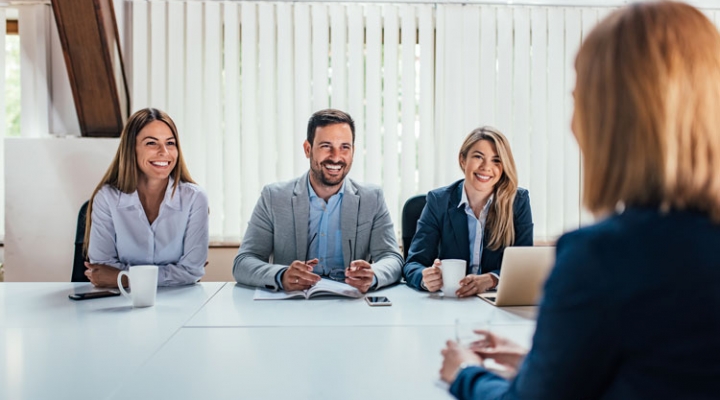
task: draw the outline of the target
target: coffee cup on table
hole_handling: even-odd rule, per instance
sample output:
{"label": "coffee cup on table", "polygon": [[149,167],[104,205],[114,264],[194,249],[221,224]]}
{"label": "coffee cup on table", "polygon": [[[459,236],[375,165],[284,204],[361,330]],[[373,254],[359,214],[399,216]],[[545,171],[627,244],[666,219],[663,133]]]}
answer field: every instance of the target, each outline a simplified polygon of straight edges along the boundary
{"label": "coffee cup on table", "polygon": [[[129,271],[121,271],[118,276],[117,281],[119,289],[124,296],[132,300],[133,307],[148,307],[154,305],[157,291],[158,267],[154,265],[138,265],[136,266],[130,266]],[[131,290],[129,294],[122,286],[122,275],[128,276],[129,284]]]}
{"label": "coffee cup on table", "polygon": [[456,294],[460,287],[460,281],[465,277],[466,269],[466,261],[459,259],[449,259],[445,260],[441,260],[440,268],[442,273],[443,284],[442,289],[444,296],[449,297],[457,297]]}

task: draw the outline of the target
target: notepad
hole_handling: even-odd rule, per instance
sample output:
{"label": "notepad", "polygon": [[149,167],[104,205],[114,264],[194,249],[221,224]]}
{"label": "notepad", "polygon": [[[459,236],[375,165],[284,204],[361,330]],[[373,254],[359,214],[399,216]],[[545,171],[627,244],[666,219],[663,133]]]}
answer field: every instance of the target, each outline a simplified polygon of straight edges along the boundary
{"label": "notepad", "polygon": [[297,291],[287,292],[281,291],[277,292],[265,290],[260,288],[256,289],[253,300],[275,300],[296,299],[300,298],[309,299],[319,297],[332,296],[336,296],[354,298],[360,298],[364,296],[359,290],[347,284],[327,279],[321,279],[316,285],[304,291]]}

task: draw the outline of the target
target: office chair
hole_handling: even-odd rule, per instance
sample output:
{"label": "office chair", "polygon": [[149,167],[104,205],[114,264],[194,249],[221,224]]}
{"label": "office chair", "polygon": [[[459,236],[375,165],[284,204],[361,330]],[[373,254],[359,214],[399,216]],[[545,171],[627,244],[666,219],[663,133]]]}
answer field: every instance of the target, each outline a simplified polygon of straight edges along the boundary
{"label": "office chair", "polygon": [[78,216],[76,232],[74,256],[73,267],[71,279],[71,282],[89,282],[89,279],[84,274],[85,268],[84,264],[85,258],[83,252],[84,239],[86,223],[86,217],[88,205],[88,200],[81,207]]}
{"label": "office chair", "polygon": [[403,207],[402,214],[402,231],[403,253],[404,258],[407,260],[409,248],[417,228],[417,222],[426,203],[426,194],[420,194],[412,197],[408,199]]}

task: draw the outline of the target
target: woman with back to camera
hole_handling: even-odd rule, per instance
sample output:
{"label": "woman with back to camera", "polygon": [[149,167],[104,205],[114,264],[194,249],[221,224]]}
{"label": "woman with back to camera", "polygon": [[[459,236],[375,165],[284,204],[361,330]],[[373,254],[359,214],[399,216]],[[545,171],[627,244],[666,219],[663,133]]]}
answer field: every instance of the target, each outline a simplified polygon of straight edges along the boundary
{"label": "woman with back to camera", "polygon": [[[720,256],[720,112],[720,33],[702,13],[689,5],[675,2],[636,3],[614,12],[597,26],[585,40],[576,59],[575,109],[572,128],[583,155],[583,203],[601,220],[594,225],[563,235],[557,244],[556,264],[545,286],[532,347],[526,355],[517,345],[491,333],[467,349],[448,341],[440,377],[451,384],[450,393],[461,399],[720,399]],[[517,376],[509,382],[480,366],[486,356],[517,370]]]}
{"label": "woman with back to camera", "polygon": [[514,160],[508,141],[502,133],[492,127],[483,127],[474,130],[465,138],[458,155],[459,164],[465,178],[445,187],[430,191],[427,196],[427,202],[418,221],[417,230],[410,247],[403,273],[409,286],[433,292],[439,291],[443,284],[440,268],[441,259],[461,259],[466,261],[466,276],[461,281],[456,296],[461,297],[472,296],[497,286],[503,252],[507,246],[533,246],[533,226],[528,191],[518,187]]}
{"label": "woman with back to camera", "polygon": [[[85,274],[94,285],[100,287],[117,287],[117,276],[121,270],[126,270],[133,265],[150,264],[158,266],[158,286],[193,284],[203,276],[208,252],[208,200],[206,194],[191,178],[184,161],[175,124],[167,114],[157,109],[147,108],[138,111],[130,117],[123,131],[117,152],[108,170],[90,199],[87,216],[85,243],[88,259]],[[128,282],[123,278],[123,286]]]}

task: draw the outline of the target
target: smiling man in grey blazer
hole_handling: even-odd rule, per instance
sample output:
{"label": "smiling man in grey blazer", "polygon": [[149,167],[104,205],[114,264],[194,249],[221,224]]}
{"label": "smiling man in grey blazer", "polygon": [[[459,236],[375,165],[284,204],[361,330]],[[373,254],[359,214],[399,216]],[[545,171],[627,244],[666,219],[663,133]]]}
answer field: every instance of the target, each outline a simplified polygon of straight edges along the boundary
{"label": "smiling man in grey blazer", "polygon": [[375,186],[363,185],[346,177],[352,165],[354,151],[355,131],[353,119],[346,112],[330,109],[316,112],[308,121],[307,138],[303,145],[306,157],[310,160],[310,171],[291,181],[265,186],[256,205],[241,246],[234,261],[233,274],[238,283],[284,291],[306,290],[323,278],[344,282],[364,292],[397,282],[400,278],[403,260],[398,248],[393,225],[381,189]]}

